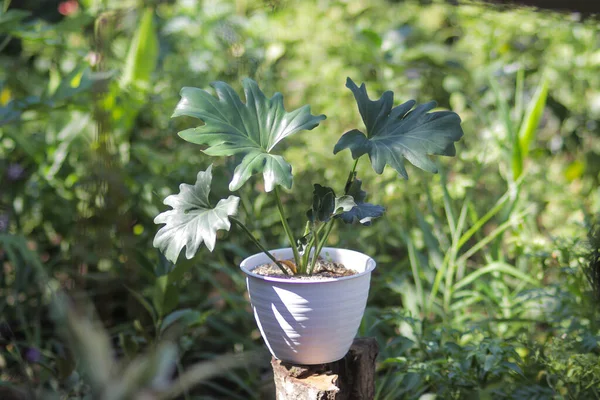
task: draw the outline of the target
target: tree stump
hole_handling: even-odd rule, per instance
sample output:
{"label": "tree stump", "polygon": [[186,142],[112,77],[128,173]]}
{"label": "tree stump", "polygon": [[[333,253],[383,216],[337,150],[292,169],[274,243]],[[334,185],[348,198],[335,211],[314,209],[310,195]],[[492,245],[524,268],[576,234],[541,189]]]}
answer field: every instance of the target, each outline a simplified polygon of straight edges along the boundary
{"label": "tree stump", "polygon": [[272,358],[271,364],[273,369],[277,400],[373,400],[375,395],[375,362],[378,352],[378,344],[374,338],[356,338],[349,351],[343,359],[332,363],[308,366],[291,364]]}

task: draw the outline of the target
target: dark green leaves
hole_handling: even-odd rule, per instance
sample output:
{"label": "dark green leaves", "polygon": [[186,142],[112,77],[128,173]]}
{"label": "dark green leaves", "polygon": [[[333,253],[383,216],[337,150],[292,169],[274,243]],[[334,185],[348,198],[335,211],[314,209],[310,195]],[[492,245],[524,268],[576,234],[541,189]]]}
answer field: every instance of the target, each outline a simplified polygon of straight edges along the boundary
{"label": "dark green leaves", "polygon": [[407,180],[408,175],[404,166],[404,159],[424,170],[435,173],[437,169],[434,163],[429,159],[428,155],[439,155],[454,156],[456,151],[453,143],[460,139],[463,135],[459,117],[456,113],[447,111],[437,112],[427,112],[435,107],[435,102],[430,102],[413,108],[416,103],[412,100],[393,108],[393,93],[387,90],[378,101],[371,101],[367,94],[365,85],[358,86],[348,77],[346,85],[353,93],[358,105],[359,110],[366,127],[366,135],[358,130],[351,130],[343,135],[334,148],[334,154],[344,149],[349,148],[354,159],[368,153],[373,167],[378,174],[382,173],[386,164],[391,166]]}
{"label": "dark green leaves", "polygon": [[348,189],[348,195],[351,196],[356,204],[352,209],[341,214],[338,216],[346,223],[358,222],[366,226],[371,225],[372,219],[382,216],[385,211],[384,207],[364,202],[367,193],[361,189],[362,181],[355,178]]}
{"label": "dark green leaves", "polygon": [[175,263],[184,245],[186,249],[186,258],[191,259],[197,251],[199,246],[204,242],[207,248],[212,252],[216,241],[216,234],[219,229],[229,230],[230,226],[228,216],[233,215],[237,212],[239,198],[231,195],[226,199],[221,199],[215,208],[211,208],[208,198],[212,179],[211,165],[207,170],[198,173],[195,185],[180,184],[180,194],[168,196],[163,203],[170,206],[174,209],[166,211],[158,215],[153,221],[157,224],[166,224],[157,233],[154,239],[153,245],[161,250],[171,262]]}
{"label": "dark green leaves", "polygon": [[28,17],[31,13],[27,11],[15,9],[9,10],[0,10],[0,33],[5,34],[20,28],[23,20]]}
{"label": "dark green leaves", "polygon": [[344,196],[337,198],[334,191],[329,187],[325,187],[315,183],[313,194],[313,204],[311,209],[307,211],[307,216],[310,222],[326,222],[330,220],[332,216],[336,215],[341,212],[349,211],[356,205],[351,196]]}
{"label": "dark green leaves", "polygon": [[250,79],[245,79],[243,83],[246,101],[245,105],[234,90],[224,82],[215,82],[211,85],[215,88],[217,98],[202,89],[185,87],[181,91],[181,99],[174,112],[173,117],[184,115],[204,120],[205,125],[183,131],[179,133],[182,138],[192,143],[208,145],[204,152],[212,156],[228,156],[240,153],[244,155],[242,162],[235,169],[233,178],[228,188],[233,191],[237,190],[254,174],[262,171],[265,182],[265,191],[271,191],[278,184],[290,190],[292,183],[291,166],[280,156],[270,154],[274,147],[283,139],[299,131],[312,129],[325,119],[324,115],[312,116],[308,105],[288,113],[284,110],[282,94],[278,93],[268,100],[256,83]]}

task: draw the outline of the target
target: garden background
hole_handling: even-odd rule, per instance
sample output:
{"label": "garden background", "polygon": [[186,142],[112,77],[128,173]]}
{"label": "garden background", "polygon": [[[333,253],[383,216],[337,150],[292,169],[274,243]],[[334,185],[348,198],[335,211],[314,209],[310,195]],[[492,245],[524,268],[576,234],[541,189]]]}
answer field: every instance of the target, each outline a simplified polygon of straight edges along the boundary
{"label": "garden background", "polygon": [[[357,170],[370,189],[368,201],[386,206],[386,215],[368,227],[336,226],[329,244],[359,250],[377,259],[369,302],[359,334],[378,338],[377,399],[600,399],[600,317],[593,289],[599,287],[600,234],[594,235],[593,221],[600,211],[600,27],[597,19],[570,13],[553,13],[469,3],[451,4],[439,1],[224,1],[4,0],[0,21],[0,392],[4,398],[80,399],[95,398],[269,399],[272,395],[270,367],[245,294],[245,279],[237,266],[241,259],[258,251],[238,229],[222,233],[213,254],[203,248],[195,258],[171,265],[152,246],[155,216],[166,209],[161,201],[212,163],[216,165],[214,196],[224,197],[235,163],[211,158],[175,134],[197,123],[189,118],[170,119],[182,86],[207,87],[219,79],[240,90],[243,76],[255,79],[268,96],[281,91],[288,111],[309,103],[314,113],[329,117],[317,129],[292,136],[282,153],[294,167],[294,187],[284,198],[294,230],[301,231],[311,200],[313,177],[341,189],[352,162],[349,152],[331,153],[341,133],[362,125],[352,94],[344,85],[347,77],[366,83],[372,98],[394,90],[396,104],[413,98],[421,103],[432,99],[462,116],[464,133],[454,158],[437,158],[440,173],[434,176],[409,165],[407,182],[389,167],[378,176],[364,159]],[[260,190],[261,179],[239,191],[243,218],[256,236],[274,248],[287,246],[272,197]],[[173,375],[189,379],[188,384],[173,381]]]}

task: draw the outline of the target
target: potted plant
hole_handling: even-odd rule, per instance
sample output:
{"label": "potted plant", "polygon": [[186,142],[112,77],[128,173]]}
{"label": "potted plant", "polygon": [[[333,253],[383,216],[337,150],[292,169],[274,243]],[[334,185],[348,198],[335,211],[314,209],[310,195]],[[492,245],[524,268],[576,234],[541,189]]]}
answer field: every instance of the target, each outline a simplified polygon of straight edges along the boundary
{"label": "potted plant", "polygon": [[331,187],[314,184],[313,203],[308,210],[305,231],[300,235],[290,229],[279,191],[292,188],[292,168],[285,159],[274,151],[277,144],[292,134],[317,127],[326,117],[312,115],[307,105],[291,112],[285,112],[282,94],[278,93],[268,99],[252,79],[244,79],[245,104],[229,85],[223,82],[212,83],[217,97],[200,88],[184,87],[173,116],[191,116],[203,121],[204,125],[178,132],[184,140],[204,146],[203,153],[212,156],[243,155],[228,187],[232,193],[244,185],[253,174],[263,173],[264,190],[273,194],[290,247],[286,249],[268,250],[236,216],[239,198],[232,195],[212,206],[209,202],[212,168],[198,172],[195,185],[181,184],[179,194],[168,196],[163,203],[173,208],[155,217],[155,223],[164,225],[155,235],[154,246],[160,249],[170,261],[175,262],[183,248],[188,259],[193,257],[202,243],[212,252],[219,229],[229,230],[232,222],[246,234],[261,252],[242,261],[240,267],[246,275],[249,295],[259,329],[272,354],[281,360],[298,364],[319,364],[339,360],[347,352],[359,327],[366,304],[371,274],[376,264],[371,257],[352,250],[324,247],[337,220],[347,224],[368,225],[385,211],[383,207],[366,202],[361,180],[357,178],[356,168],[359,158],[367,153],[375,171],[380,175],[388,164],[407,180],[404,159],[420,168],[435,173],[437,168],[428,155],[455,156],[454,142],[463,136],[459,115],[449,111],[429,112],[436,106],[434,101],[416,107],[412,100],[393,108],[393,93],[387,90],[378,101],[369,100],[364,83],[359,87],[348,77],[346,85],[353,93],[366,128],[365,132],[354,129],[342,135],[333,150],[334,154],[349,148],[354,161],[340,197]]}

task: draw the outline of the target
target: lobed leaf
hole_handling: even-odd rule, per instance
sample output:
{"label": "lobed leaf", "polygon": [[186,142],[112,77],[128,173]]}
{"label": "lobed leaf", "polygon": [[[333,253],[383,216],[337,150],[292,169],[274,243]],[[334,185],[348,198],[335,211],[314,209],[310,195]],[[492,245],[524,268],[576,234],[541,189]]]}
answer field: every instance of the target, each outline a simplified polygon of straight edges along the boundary
{"label": "lobed leaf", "polygon": [[383,172],[385,165],[390,165],[407,180],[408,175],[404,166],[404,158],[421,169],[434,173],[438,172],[437,168],[427,155],[437,155],[454,156],[456,152],[454,142],[460,139],[463,135],[459,117],[456,113],[448,111],[436,112],[428,112],[436,106],[435,102],[431,102],[414,107],[416,102],[412,100],[393,108],[393,95],[392,91],[386,91],[379,100],[373,101],[369,99],[364,82],[360,88],[348,77],[346,85],[353,93],[366,128],[366,134],[356,129],[345,133],[334,147],[334,154],[346,148],[351,149],[352,157],[356,159],[365,154],[369,155],[373,168],[379,175]]}
{"label": "lobed leaf", "polygon": [[228,189],[233,191],[238,190],[253,174],[263,172],[266,192],[272,191],[277,184],[291,190],[292,182],[292,174],[291,167],[283,157],[270,153],[280,141],[293,134],[302,130],[311,130],[327,117],[323,115],[312,116],[308,105],[290,112],[285,112],[282,94],[277,93],[269,100],[262,92],[255,81],[247,78],[243,81],[246,103],[242,103],[241,99],[229,85],[223,82],[215,82],[211,84],[215,89],[217,98],[202,89],[185,87],[181,90],[181,99],[176,108],[173,117],[185,115],[203,120],[205,125],[179,132],[180,136],[187,141],[208,146],[203,152],[212,156],[228,156],[236,154],[243,154],[244,158],[236,168]]}
{"label": "lobed leaf", "polygon": [[221,199],[215,208],[211,208],[208,198],[212,179],[212,165],[207,170],[198,172],[195,185],[180,184],[180,194],[168,196],[163,203],[170,206],[174,209],[159,214],[153,221],[157,224],[166,224],[157,233],[152,244],[164,253],[166,258],[172,262],[176,261],[182,249],[186,246],[186,258],[191,259],[203,242],[211,252],[214,248],[218,229],[230,230],[229,216],[236,214],[239,202],[239,198],[235,196],[230,196],[226,199]]}

